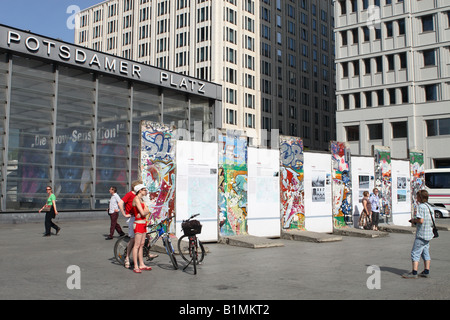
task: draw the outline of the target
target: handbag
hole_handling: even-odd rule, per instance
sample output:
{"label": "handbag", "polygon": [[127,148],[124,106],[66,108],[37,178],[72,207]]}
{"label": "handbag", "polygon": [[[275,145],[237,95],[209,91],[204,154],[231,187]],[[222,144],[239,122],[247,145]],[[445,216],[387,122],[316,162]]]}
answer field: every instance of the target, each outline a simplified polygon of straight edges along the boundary
{"label": "handbag", "polygon": [[47,212],[49,212],[51,209],[52,205],[50,205],[46,204],[46,206],[45,204],[42,211]]}
{"label": "handbag", "polygon": [[436,227],[434,219],[430,209],[429,206],[427,206],[429,210],[430,214],[433,224],[433,233],[434,237],[432,238],[438,238],[439,236],[438,229]]}

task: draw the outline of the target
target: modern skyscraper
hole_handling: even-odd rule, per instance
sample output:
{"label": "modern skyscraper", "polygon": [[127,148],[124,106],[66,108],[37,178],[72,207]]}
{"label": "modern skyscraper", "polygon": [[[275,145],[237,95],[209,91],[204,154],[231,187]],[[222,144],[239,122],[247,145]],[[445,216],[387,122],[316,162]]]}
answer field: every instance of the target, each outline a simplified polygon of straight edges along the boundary
{"label": "modern skyscraper", "polygon": [[333,15],[334,11],[330,0],[304,0],[298,1],[263,0],[109,0],[81,11],[75,33],[75,43],[84,46],[223,85],[222,127],[228,129],[243,130],[250,139],[251,145],[265,145],[265,140],[270,138],[270,134],[265,136],[260,133],[278,128],[281,134],[299,136],[304,139],[304,145],[313,149],[326,150],[330,139],[334,139],[335,125],[335,88]]}
{"label": "modern skyscraper", "polygon": [[373,145],[391,146],[391,155],[395,158],[406,158],[410,149],[424,150],[426,168],[450,166],[450,151],[445,147],[450,144],[450,2],[443,0],[340,0],[335,2],[337,85],[337,140],[348,141],[354,154],[370,155]]}

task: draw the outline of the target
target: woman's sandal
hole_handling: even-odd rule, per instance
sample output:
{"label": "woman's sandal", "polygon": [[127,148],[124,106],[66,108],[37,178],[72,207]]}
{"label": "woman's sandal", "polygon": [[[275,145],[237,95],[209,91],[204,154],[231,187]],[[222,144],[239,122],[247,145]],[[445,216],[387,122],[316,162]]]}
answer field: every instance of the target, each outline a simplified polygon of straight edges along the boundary
{"label": "woman's sandal", "polygon": [[130,268],[130,264],[129,260],[125,260],[124,265],[125,268],[128,269]]}
{"label": "woman's sandal", "polygon": [[142,270],[147,270],[148,271],[152,270],[152,268],[148,266],[143,267],[139,268]]}
{"label": "woman's sandal", "polygon": [[136,273],[141,273],[143,272],[139,269],[133,269],[133,272]]}

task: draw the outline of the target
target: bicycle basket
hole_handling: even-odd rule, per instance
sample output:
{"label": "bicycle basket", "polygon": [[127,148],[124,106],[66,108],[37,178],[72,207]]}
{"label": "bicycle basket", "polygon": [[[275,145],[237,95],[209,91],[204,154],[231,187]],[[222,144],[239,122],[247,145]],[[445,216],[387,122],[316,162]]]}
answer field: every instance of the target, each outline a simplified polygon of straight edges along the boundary
{"label": "bicycle basket", "polygon": [[182,223],[182,227],[184,234],[190,236],[198,234],[202,233],[201,232],[202,226],[198,220],[189,220],[191,221],[184,222]]}

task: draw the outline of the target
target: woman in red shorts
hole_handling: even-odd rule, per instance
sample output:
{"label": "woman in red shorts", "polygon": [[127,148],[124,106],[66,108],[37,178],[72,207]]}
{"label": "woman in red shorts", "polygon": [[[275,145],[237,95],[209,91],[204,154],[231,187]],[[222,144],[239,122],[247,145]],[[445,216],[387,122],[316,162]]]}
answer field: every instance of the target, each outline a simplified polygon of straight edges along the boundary
{"label": "woman in red shorts", "polygon": [[141,270],[151,270],[151,267],[145,266],[143,259],[143,247],[145,243],[146,234],[147,230],[147,225],[146,218],[149,213],[149,208],[144,204],[143,197],[147,194],[147,190],[144,184],[138,184],[134,189],[136,196],[133,200],[132,207],[132,212],[135,217],[134,225],[135,241],[133,248],[133,257],[135,262],[133,271],[136,273],[141,273]]}

